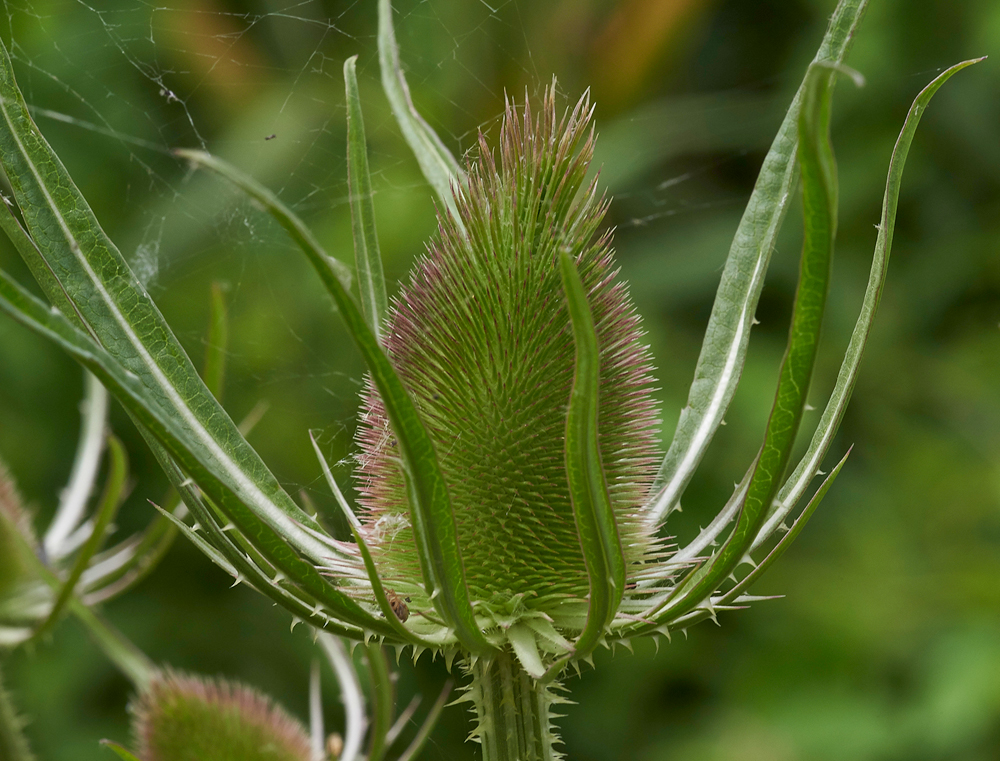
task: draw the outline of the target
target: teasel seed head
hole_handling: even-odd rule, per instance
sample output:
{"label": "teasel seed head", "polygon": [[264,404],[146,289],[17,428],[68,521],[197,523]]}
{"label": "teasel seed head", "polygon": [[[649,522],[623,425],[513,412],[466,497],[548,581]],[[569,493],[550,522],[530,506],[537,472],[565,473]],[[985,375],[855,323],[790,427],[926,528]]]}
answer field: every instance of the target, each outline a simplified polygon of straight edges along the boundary
{"label": "teasel seed head", "polygon": [[139,757],[145,761],[258,761],[310,761],[310,740],[305,728],[269,698],[252,688],[240,684],[167,672],[159,674],[133,704],[133,730]]}
{"label": "teasel seed head", "polygon": [[[661,549],[640,515],[656,472],[658,422],[650,360],[637,313],[613,260],[610,231],[600,230],[608,203],[586,177],[593,153],[592,109],[587,95],[559,118],[553,88],[547,90],[540,113],[508,103],[501,128],[498,158],[480,134],[478,158],[468,163],[468,184],[455,187],[460,223],[445,212],[438,213],[439,229],[391,308],[385,331],[385,348],[417,406],[432,437],[452,501],[467,581],[476,610],[508,625],[523,615],[542,615],[562,630],[581,628],[586,614],[589,581],[569,495],[564,448],[567,406],[574,375],[574,341],[559,268],[560,252],[572,254],[587,292],[600,346],[599,438],[601,454],[626,560],[632,568]],[[421,572],[409,520],[409,507],[396,444],[380,398],[370,382],[365,392],[359,435],[363,532],[387,585],[413,598],[411,613],[433,610],[421,587]]]}

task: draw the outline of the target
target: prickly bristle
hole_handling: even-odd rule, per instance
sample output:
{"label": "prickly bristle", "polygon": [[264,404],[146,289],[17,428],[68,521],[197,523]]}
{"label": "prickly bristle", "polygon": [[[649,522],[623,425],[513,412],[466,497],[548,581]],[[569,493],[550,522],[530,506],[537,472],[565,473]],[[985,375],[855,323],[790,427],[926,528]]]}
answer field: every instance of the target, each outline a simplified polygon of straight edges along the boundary
{"label": "prickly bristle", "polygon": [[310,739],[303,726],[268,697],[244,685],[217,680],[210,680],[167,672],[157,676],[132,707],[134,718],[133,728],[139,756],[145,761],[298,761],[310,761]]}
{"label": "prickly bristle", "polygon": [[[585,185],[594,140],[588,96],[559,119],[552,90],[537,117],[508,103],[501,130],[498,162],[481,135],[479,158],[468,166],[468,185],[455,191],[461,224],[442,212],[438,232],[395,302],[387,322],[386,349],[430,430],[451,497],[472,599],[500,604],[514,599],[535,610],[555,611],[566,599],[584,600],[590,588],[570,501],[564,451],[566,411],[574,374],[575,348],[557,259],[563,249],[576,258],[589,298],[601,350],[599,426],[601,452],[627,561],[639,562],[653,545],[638,514],[655,476],[657,413],[652,396],[651,364],[636,311],[613,263],[609,232],[597,234],[608,203],[596,193],[596,181]],[[396,447],[381,401],[369,382],[359,431],[361,487],[366,532],[382,574],[411,593],[420,583],[420,569],[408,520],[408,505]]]}
{"label": "prickly bristle", "polygon": [[4,463],[0,460],[0,595],[25,578],[34,576],[30,564],[26,561],[24,543],[34,548],[36,543],[30,514],[24,506],[13,479]]}

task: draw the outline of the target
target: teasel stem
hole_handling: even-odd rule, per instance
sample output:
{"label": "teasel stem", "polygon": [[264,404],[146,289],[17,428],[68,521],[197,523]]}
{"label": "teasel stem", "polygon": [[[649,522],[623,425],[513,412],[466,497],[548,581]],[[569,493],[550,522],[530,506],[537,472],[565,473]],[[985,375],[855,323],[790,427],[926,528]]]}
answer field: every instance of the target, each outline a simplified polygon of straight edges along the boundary
{"label": "teasel stem", "polygon": [[466,699],[474,703],[478,726],[472,736],[482,744],[483,761],[555,761],[564,757],[553,748],[560,741],[554,730],[553,719],[558,717],[550,712],[554,703],[566,702],[558,696],[559,685],[544,684],[530,676],[510,650],[506,649],[490,657],[478,659],[471,668],[472,682]]}
{"label": "teasel stem", "polygon": [[4,688],[2,680],[2,673],[0,673],[0,759],[7,761],[35,761],[35,757],[31,752],[22,732],[23,721],[17,714],[9,695]]}

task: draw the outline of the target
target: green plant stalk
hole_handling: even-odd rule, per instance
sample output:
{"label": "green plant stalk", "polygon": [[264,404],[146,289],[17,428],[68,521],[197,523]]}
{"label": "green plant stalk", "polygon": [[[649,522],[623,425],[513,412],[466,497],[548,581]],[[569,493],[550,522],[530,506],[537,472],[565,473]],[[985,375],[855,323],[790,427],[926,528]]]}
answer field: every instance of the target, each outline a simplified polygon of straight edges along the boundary
{"label": "green plant stalk", "polygon": [[31,752],[22,730],[24,722],[22,718],[18,716],[10,697],[3,685],[2,678],[2,673],[0,673],[0,758],[4,761],[34,761],[35,757]]}
{"label": "green plant stalk", "polygon": [[470,669],[472,680],[467,697],[475,706],[478,727],[473,736],[482,744],[483,761],[554,761],[563,757],[553,749],[558,740],[553,728],[551,707],[562,700],[555,694],[559,686],[541,684],[527,673],[513,654],[506,650],[488,658],[480,658]]}

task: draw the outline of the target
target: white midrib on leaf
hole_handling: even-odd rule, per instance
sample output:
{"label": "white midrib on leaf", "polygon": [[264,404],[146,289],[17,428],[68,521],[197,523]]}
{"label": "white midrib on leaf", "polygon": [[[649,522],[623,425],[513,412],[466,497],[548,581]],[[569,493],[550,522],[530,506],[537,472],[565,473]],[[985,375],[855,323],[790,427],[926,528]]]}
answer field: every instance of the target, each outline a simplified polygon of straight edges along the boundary
{"label": "white midrib on leaf", "polygon": [[[4,99],[0,98],[0,108],[12,136],[31,171],[71,250],[126,337],[132,345],[153,377],[192,432],[214,457],[238,489],[238,495],[245,503],[254,505],[285,538],[294,539],[295,546],[317,561],[329,552],[323,545],[298,527],[293,520],[274,504],[229,456],[193,413],[129,324],[83,254],[80,246],[49,193],[44,182],[15,129]],[[142,295],[149,298],[143,289]]]}

